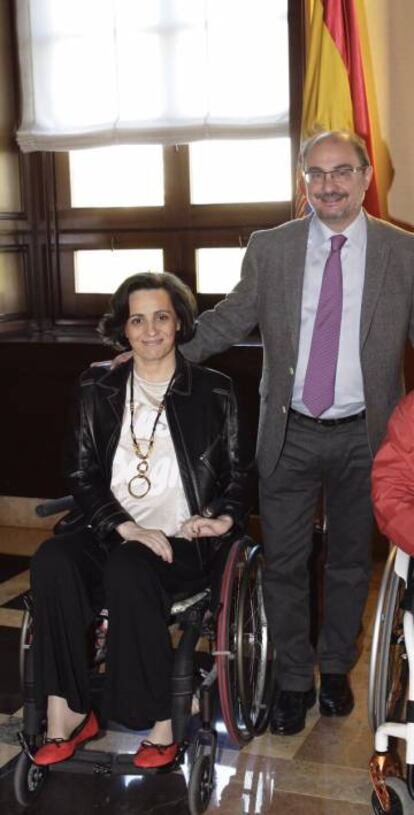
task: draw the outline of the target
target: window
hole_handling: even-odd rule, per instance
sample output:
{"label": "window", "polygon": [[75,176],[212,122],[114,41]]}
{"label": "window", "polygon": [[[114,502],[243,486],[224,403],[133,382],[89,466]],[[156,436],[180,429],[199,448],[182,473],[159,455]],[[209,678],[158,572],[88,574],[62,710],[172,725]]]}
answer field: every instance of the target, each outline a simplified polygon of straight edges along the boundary
{"label": "window", "polygon": [[[278,24],[274,47],[278,53],[278,73],[275,79],[275,93],[289,94],[289,129],[269,137],[236,138],[194,140],[186,144],[122,144],[52,153],[45,163],[47,206],[53,217],[54,251],[50,253],[51,277],[55,287],[54,299],[55,323],[61,325],[95,323],[105,307],[110,294],[126,276],[141,270],[168,270],[178,275],[196,292],[200,310],[211,306],[233,287],[239,278],[241,263],[247,241],[252,231],[277,225],[291,218],[292,185],[298,144],[302,61],[301,0],[274,0],[278,7]],[[255,94],[248,92],[248,74],[245,70],[242,86],[237,89],[239,105],[244,86],[246,99],[255,100]],[[260,37],[250,43],[246,65],[255,60],[254,43],[261,48]],[[215,81],[230,68],[223,63]],[[228,97],[229,111],[235,100]],[[218,5],[225,10],[227,0]]]}
{"label": "window", "polygon": [[[239,278],[242,254],[239,247],[246,244],[251,231],[289,218],[291,195],[291,147],[289,138],[245,141],[204,142],[170,148],[135,146],[90,149],[56,157],[60,179],[58,203],[61,252],[61,272],[72,277],[74,297],[70,296],[70,311],[88,316],[90,308],[84,310],[83,295],[111,293],[126,276],[140,270],[164,269],[180,275],[198,294],[200,309],[211,302],[204,295],[216,295],[216,299],[231,290]],[[97,301],[98,314],[103,305]],[[66,188],[66,202],[62,192]]]}

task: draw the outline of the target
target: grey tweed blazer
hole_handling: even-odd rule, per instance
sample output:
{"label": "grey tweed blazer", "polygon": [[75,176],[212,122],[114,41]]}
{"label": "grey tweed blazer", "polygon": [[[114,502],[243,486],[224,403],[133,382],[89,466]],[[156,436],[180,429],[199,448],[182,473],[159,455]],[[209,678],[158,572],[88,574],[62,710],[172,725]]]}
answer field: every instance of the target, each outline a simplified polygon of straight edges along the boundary
{"label": "grey tweed blazer", "polygon": [[[257,324],[262,337],[264,358],[260,390],[261,401],[257,447],[257,461],[260,474],[265,477],[271,473],[277,462],[283,445],[298,353],[302,291],[310,215],[275,228],[256,232],[251,235],[245,255],[240,281],[230,294],[213,309],[205,312],[200,317],[195,338],[181,349],[185,356],[194,361],[200,361],[242,340]],[[389,415],[404,392],[403,369],[404,351],[407,337],[413,345],[414,333],[414,235],[367,215],[367,248],[360,331],[360,351],[366,404],[368,435],[372,453],[376,451],[384,434]]]}

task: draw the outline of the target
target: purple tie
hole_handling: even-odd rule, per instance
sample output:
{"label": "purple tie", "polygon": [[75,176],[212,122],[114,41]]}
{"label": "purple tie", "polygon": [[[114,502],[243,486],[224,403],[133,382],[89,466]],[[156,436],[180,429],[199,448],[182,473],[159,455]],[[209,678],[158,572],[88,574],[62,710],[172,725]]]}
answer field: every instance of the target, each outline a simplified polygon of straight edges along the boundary
{"label": "purple tie", "polygon": [[342,312],[342,273],[340,251],[347,238],[342,235],[336,235],[331,238],[331,250],[325,266],[314,326],[311,345],[303,392],[303,402],[313,416],[318,417],[333,404]]}

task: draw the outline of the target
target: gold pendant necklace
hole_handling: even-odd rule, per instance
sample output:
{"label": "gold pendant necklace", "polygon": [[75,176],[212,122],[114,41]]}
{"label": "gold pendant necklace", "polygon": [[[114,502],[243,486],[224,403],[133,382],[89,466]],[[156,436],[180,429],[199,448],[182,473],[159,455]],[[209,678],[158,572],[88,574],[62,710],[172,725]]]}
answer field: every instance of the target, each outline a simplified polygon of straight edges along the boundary
{"label": "gold pendant necklace", "polygon": [[137,466],[137,474],[132,477],[128,483],[128,491],[133,498],[139,499],[145,497],[151,489],[151,481],[149,475],[149,459],[155,440],[155,434],[158,423],[165,406],[165,400],[166,392],[159,405],[150,436],[147,442],[147,449],[145,453],[142,451],[135,434],[133,425],[134,409],[134,372],[131,370],[130,383],[130,431],[135,454],[139,460]]}

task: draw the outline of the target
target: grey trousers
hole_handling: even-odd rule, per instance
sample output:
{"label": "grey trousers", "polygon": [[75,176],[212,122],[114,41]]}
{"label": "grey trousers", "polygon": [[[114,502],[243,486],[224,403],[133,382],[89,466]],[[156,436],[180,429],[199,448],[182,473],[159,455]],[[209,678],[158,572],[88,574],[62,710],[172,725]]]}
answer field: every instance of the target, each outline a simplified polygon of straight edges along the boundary
{"label": "grey trousers", "polygon": [[[357,656],[356,642],[367,595],[371,565],[372,514],[370,498],[370,473],[372,461],[364,418],[331,427],[309,422],[290,413],[283,452],[274,472],[260,483],[260,506],[265,552],[265,569],[264,588],[266,609],[273,642],[276,648],[279,685],[282,689],[304,691],[313,683],[315,662],[318,661],[321,672],[346,673],[352,668]],[[321,489],[323,490],[328,533],[326,562],[324,567],[323,616],[316,655],[310,641],[310,591],[317,591],[309,582],[309,560],[312,550],[314,521]]]}

